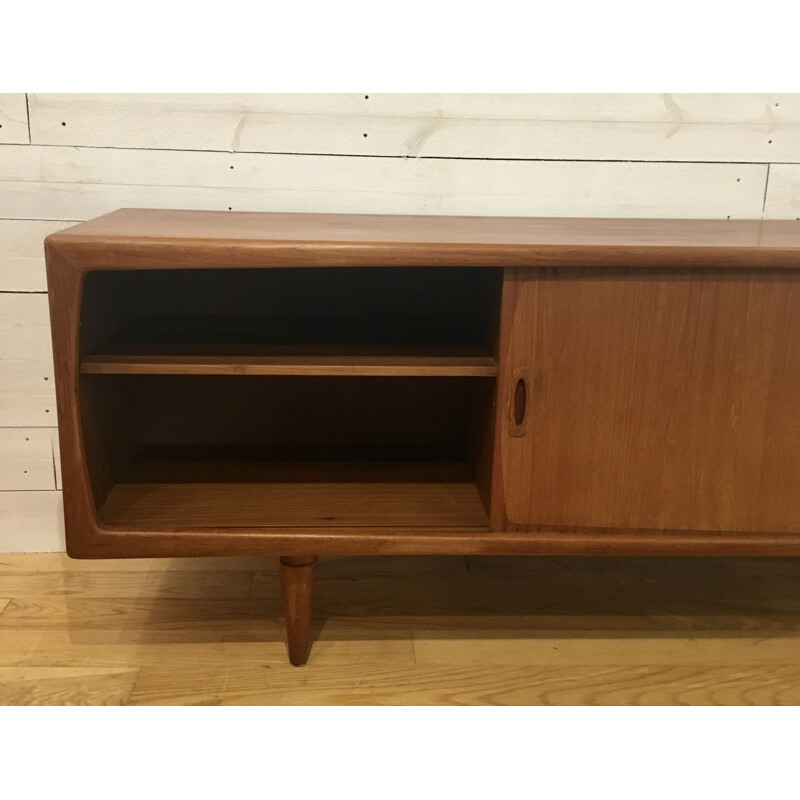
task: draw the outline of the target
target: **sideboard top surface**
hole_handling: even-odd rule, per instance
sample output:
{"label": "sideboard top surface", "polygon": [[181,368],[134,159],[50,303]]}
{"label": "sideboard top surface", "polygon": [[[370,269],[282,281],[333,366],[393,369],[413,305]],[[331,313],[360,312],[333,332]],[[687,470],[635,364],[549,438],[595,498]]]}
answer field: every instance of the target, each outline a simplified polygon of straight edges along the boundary
{"label": "sideboard top surface", "polygon": [[418,266],[531,266],[617,267],[800,268],[800,221],[470,217],[238,212],[144,209],[122,209],[48,236],[47,245],[80,268],[121,268],[227,266]]}

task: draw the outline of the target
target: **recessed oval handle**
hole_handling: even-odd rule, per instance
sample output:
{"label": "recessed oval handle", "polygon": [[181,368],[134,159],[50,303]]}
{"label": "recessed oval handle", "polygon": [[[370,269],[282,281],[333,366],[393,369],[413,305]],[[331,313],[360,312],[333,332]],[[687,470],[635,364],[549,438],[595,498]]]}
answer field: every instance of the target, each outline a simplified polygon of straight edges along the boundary
{"label": "recessed oval handle", "polygon": [[527,388],[525,378],[519,378],[515,386],[513,402],[513,415],[514,423],[518,426],[522,425],[525,417],[527,402]]}

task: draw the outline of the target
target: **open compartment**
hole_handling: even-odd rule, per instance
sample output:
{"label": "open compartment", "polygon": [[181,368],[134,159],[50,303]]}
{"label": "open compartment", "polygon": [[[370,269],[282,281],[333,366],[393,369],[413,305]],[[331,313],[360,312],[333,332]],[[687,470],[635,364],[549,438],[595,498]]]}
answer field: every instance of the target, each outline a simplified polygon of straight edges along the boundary
{"label": "open compartment", "polygon": [[82,372],[98,374],[407,375],[496,376],[495,350],[502,271],[488,268],[391,268],[214,269],[99,271],[87,275],[83,291],[81,340]]}
{"label": "open compartment", "polygon": [[150,530],[213,527],[398,527],[487,529],[494,378],[150,375],[84,375],[81,379],[83,424],[90,478],[100,520],[107,525]]}
{"label": "open compartment", "polygon": [[88,274],[83,289],[80,330],[82,427],[89,475],[99,519],[106,525],[131,530],[162,530],[278,527],[487,529],[491,474],[493,415],[496,386],[496,344],[501,275],[495,268],[339,268],[100,271]]}

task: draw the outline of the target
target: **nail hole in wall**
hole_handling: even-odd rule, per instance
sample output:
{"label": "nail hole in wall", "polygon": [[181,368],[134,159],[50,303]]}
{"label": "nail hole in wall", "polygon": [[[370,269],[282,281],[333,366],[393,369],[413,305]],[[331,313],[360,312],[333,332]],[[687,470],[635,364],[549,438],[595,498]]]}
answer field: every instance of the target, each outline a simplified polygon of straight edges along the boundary
{"label": "nail hole in wall", "polygon": [[367,99],[369,99],[369,95],[365,95],[364,98],[365,99],[369,100]]}
{"label": "nail hole in wall", "polygon": [[773,142],[774,141],[770,139],[768,142],[768,144],[772,144]]}
{"label": "nail hole in wall", "polygon": [[368,134],[367,133],[363,133],[363,137],[366,138],[367,138]]}
{"label": "nail hole in wall", "polygon": [[233,170],[235,168],[233,167],[235,166],[231,165],[230,164],[229,169]]}
{"label": "nail hole in wall", "polygon": [[23,470],[23,474],[28,474],[28,470]]}
{"label": "nail hole in wall", "polygon": [[29,437],[25,437],[25,441],[29,441]]}
{"label": "nail hole in wall", "polygon": [[66,122],[64,121],[62,121],[61,124],[61,126],[66,126]]}
{"label": "nail hole in wall", "polygon": [[232,207],[228,207],[228,210],[231,211],[232,211]]}

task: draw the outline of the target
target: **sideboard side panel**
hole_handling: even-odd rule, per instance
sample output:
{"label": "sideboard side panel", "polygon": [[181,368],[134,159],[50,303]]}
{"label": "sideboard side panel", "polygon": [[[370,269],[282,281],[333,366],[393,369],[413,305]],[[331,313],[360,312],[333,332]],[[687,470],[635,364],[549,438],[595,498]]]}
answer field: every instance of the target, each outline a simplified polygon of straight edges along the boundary
{"label": "sideboard side panel", "polygon": [[79,357],[80,306],[84,272],[61,253],[48,236],[45,242],[45,250],[56,385],[60,451],[67,551],[72,557],[93,557],[93,542],[97,529],[93,490],[103,491],[102,487],[92,486],[87,469],[87,457],[103,462],[101,443],[89,437],[88,452],[82,431],[78,367]]}
{"label": "sideboard side panel", "polygon": [[[508,273],[504,307],[511,339],[501,364],[499,396],[505,407],[498,417],[506,530],[629,531],[765,532],[779,535],[800,531],[800,272],[701,273],[688,270],[634,270],[526,269]],[[513,417],[514,388],[521,375],[527,383],[523,422],[518,426]]]}

